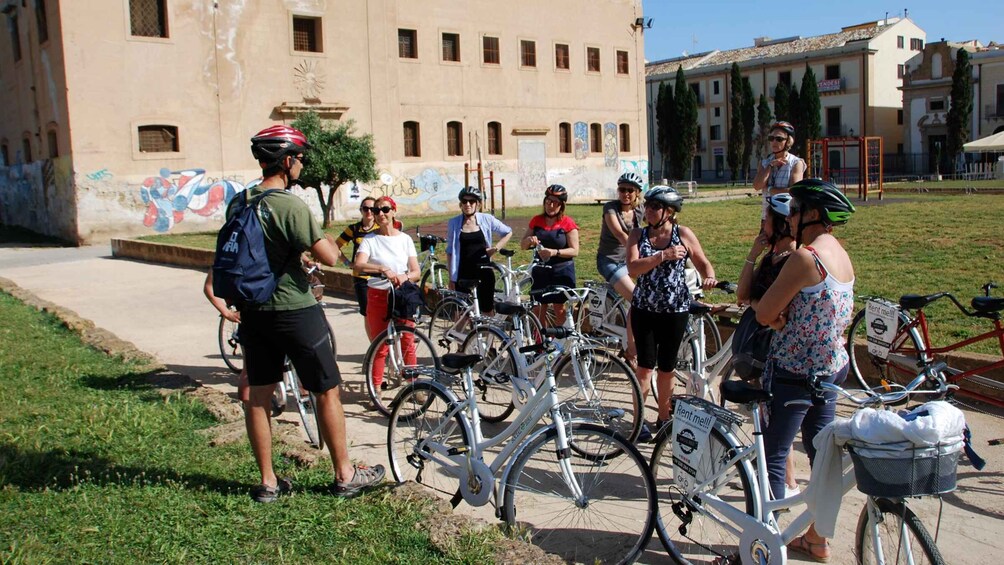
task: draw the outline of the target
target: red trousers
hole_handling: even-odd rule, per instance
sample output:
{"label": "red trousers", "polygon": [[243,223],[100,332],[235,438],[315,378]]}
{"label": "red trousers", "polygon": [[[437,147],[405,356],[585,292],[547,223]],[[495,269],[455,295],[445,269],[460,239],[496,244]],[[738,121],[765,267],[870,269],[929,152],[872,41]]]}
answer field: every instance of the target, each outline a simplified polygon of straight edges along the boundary
{"label": "red trousers", "polygon": [[[371,288],[367,289],[366,326],[368,337],[372,341],[389,326],[388,314],[389,300],[389,290]],[[382,384],[385,371],[386,360],[388,353],[388,345],[382,345],[377,350],[372,362],[370,376],[377,388]],[[413,333],[400,334],[400,347],[405,365],[417,365],[417,357]],[[412,327],[416,326],[414,321],[405,319],[395,319],[396,323]]]}

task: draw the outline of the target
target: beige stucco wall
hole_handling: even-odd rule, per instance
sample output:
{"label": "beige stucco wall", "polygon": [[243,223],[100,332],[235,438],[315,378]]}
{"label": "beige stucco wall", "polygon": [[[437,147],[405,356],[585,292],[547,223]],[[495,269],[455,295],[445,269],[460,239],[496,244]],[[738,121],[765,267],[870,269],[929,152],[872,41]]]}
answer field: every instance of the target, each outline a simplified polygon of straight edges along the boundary
{"label": "beige stucco wall", "polygon": [[997,105],[997,90],[999,85],[1004,85],[1004,49],[995,50],[971,54],[971,62],[974,68],[974,73],[980,78],[976,86],[977,94],[974,98],[974,119],[977,123],[975,139],[985,137],[992,134],[999,128],[1004,127],[1004,105]]}

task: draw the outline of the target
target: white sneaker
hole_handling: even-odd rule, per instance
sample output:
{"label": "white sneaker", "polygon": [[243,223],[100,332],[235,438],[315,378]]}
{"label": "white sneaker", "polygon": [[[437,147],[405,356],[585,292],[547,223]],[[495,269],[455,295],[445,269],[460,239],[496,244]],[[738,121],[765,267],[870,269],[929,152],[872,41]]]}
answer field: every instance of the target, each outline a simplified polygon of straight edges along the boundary
{"label": "white sneaker", "polygon": [[785,484],[785,498],[790,498],[801,493],[800,489],[797,485],[793,488],[789,487]]}

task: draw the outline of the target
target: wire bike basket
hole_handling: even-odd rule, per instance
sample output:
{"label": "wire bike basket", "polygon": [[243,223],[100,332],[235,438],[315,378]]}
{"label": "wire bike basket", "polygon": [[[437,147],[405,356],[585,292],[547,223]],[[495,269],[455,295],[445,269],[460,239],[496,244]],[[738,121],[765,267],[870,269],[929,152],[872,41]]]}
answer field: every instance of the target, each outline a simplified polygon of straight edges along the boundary
{"label": "wire bike basket", "polygon": [[962,440],[950,443],[942,443],[929,447],[918,447],[909,442],[874,444],[857,441],[848,441],[847,448],[852,460],[858,490],[867,495],[888,498],[934,495],[950,492],[956,489],[957,466],[962,444]]}

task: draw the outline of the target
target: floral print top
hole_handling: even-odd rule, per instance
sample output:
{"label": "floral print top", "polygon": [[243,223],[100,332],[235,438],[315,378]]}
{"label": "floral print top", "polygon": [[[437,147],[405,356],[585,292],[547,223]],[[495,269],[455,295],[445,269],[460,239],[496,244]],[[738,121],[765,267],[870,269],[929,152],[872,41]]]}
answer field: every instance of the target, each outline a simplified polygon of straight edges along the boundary
{"label": "floral print top", "polygon": [[824,276],[824,280],[815,285],[803,288],[793,299],[789,308],[787,323],[772,339],[769,358],[781,368],[800,375],[833,375],[847,364],[848,356],[844,346],[843,332],[851,321],[853,309],[853,291],[854,279],[846,283],[837,280],[825,270],[814,249],[806,247],[812,254],[819,272]]}
{"label": "floral print top", "polygon": [[[662,262],[654,268],[638,277],[632,300],[632,306],[641,310],[657,313],[670,313],[689,312],[691,297],[685,274],[686,263],[690,251],[683,259]],[[645,227],[642,232],[638,245],[640,258],[649,257],[661,251],[653,246],[649,236],[649,228]],[[665,248],[682,244],[678,226],[674,224],[670,241]]]}

